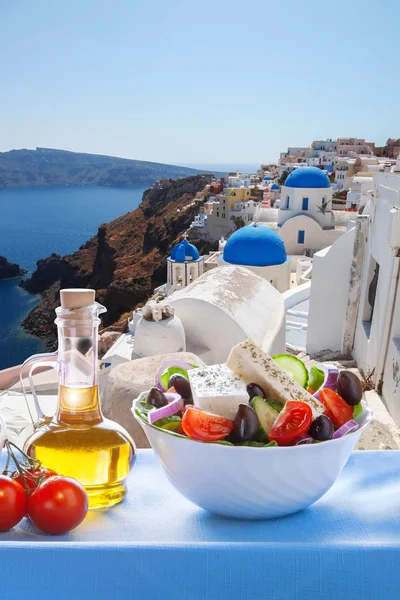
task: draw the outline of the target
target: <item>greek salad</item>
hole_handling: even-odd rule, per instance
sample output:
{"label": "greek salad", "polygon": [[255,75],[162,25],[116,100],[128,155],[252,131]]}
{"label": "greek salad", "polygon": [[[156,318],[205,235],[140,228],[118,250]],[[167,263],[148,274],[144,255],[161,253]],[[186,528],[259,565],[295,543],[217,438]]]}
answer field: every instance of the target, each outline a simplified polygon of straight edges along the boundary
{"label": "greek salad", "polygon": [[309,371],[299,358],[286,354],[269,357],[250,339],[233,348],[226,364],[199,367],[175,360],[162,365],[157,374],[155,385],[136,406],[136,414],[153,426],[200,442],[240,446],[269,447],[318,443],[341,437],[359,429],[359,418],[363,411],[361,402],[363,393],[361,381],[353,371],[338,369],[329,365],[312,365]]}

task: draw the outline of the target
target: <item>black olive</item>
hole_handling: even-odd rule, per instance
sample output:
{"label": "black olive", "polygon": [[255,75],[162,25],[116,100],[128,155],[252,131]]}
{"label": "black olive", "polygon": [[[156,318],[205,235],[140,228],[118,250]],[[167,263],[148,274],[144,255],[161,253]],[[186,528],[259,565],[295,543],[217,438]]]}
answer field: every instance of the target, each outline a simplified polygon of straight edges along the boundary
{"label": "black olive", "polygon": [[168,401],[164,394],[158,388],[154,387],[150,390],[150,391],[147,397],[147,403],[157,408],[160,408],[167,405]]}
{"label": "black olive", "polygon": [[362,397],[362,387],[360,379],[354,373],[350,371],[342,370],[339,374],[337,384],[337,391],[340,396],[351,406],[355,406],[361,401]]}
{"label": "black olive", "polygon": [[246,386],[247,392],[249,394],[250,400],[255,397],[257,396],[261,396],[262,398],[266,399],[267,397],[265,393],[261,387],[254,383],[251,383]]}
{"label": "black olive", "polygon": [[233,434],[237,440],[243,442],[252,440],[257,436],[260,430],[260,422],[256,412],[252,407],[243,403],[238,405],[239,407],[234,421]]}
{"label": "black olive", "polygon": [[308,434],[314,439],[320,441],[326,441],[331,439],[334,431],[334,427],[332,422],[330,418],[325,415],[321,415],[312,422]]}
{"label": "black olive", "polygon": [[176,374],[171,375],[168,381],[168,388],[174,387],[177,393],[185,400],[192,400],[192,393],[190,384],[187,378],[180,374]]}

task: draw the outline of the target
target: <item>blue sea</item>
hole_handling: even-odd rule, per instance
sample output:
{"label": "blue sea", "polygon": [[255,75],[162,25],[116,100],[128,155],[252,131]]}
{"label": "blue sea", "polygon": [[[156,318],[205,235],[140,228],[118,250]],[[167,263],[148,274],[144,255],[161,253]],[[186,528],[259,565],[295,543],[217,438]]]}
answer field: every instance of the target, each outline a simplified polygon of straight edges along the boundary
{"label": "blue sea", "polygon": [[[67,187],[34,187],[30,188],[0,189],[0,254],[31,272],[36,269],[36,261],[53,253],[63,255],[72,253],[97,232],[98,226],[136,208],[140,202],[145,188]],[[21,278],[0,281],[0,369],[19,364],[32,354],[46,350],[41,340],[26,333],[21,326],[22,319],[36,306],[40,298],[30,294],[18,287]]]}
{"label": "blue sea", "polygon": [[259,168],[260,170],[261,163],[244,163],[239,161],[235,163],[186,163],[182,165],[188,167],[208,171],[211,173],[215,172],[228,174],[226,173],[233,172],[238,171],[245,174],[252,174],[256,173]]}

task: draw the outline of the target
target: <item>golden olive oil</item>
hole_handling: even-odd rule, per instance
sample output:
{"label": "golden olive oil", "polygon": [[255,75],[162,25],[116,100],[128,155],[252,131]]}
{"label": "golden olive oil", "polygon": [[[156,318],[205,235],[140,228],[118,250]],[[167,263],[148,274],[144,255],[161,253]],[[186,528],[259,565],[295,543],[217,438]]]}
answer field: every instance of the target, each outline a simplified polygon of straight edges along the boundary
{"label": "golden olive oil", "polygon": [[135,447],[126,431],[116,423],[104,418],[101,413],[97,385],[90,387],[70,387],[59,385],[58,411],[53,420],[38,427],[34,434],[27,440],[26,451],[32,457],[41,461],[44,466],[66,476],[75,478],[81,482],[89,495],[89,507],[93,509],[112,506],[122,500],[126,492],[124,480],[129,473],[135,454]]}

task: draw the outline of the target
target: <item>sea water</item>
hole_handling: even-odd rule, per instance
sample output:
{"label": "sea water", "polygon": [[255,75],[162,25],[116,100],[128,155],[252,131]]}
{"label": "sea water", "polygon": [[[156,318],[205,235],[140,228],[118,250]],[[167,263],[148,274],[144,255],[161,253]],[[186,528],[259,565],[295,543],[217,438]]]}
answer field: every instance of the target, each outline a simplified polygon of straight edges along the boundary
{"label": "sea water", "polygon": [[[36,261],[53,253],[64,255],[74,252],[91,237],[96,233],[99,225],[135,209],[140,203],[145,188],[71,187],[43,187],[0,189],[0,254],[31,272],[36,269]],[[32,295],[17,286],[22,278],[0,281],[0,370],[20,363],[32,354],[47,350],[40,339],[30,335],[22,329],[21,322],[39,301],[40,297]]]}

